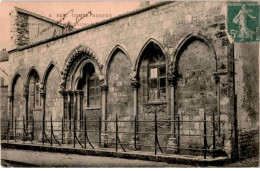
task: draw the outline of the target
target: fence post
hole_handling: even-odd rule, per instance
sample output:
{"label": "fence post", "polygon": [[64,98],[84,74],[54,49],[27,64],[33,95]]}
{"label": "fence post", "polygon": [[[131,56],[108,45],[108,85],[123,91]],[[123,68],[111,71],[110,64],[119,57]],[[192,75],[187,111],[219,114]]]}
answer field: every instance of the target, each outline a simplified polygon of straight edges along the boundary
{"label": "fence post", "polygon": [[73,137],[74,149],[75,147],[75,135],[76,137],[75,133],[76,135],[75,124],[75,119],[74,117],[73,123],[74,131],[74,135],[73,133],[74,137],[73,135],[74,139]]}
{"label": "fence post", "polygon": [[154,141],[155,145],[155,150],[154,148],[155,152],[155,155],[157,155],[157,141],[156,143],[157,139],[157,114],[155,111],[155,118],[154,122],[155,126],[155,137]]}
{"label": "fence post", "polygon": [[52,115],[51,118],[51,147],[52,145],[52,138],[53,134],[52,136],[53,130],[52,119]]}
{"label": "fence post", "polygon": [[25,129],[24,116],[23,117],[23,145],[25,142]]}
{"label": "fence post", "polygon": [[102,125],[101,120],[101,115],[99,118],[99,146],[101,149],[101,136],[102,126],[101,123]]}
{"label": "fence post", "polygon": [[42,125],[43,123],[42,128],[42,141],[44,147],[44,132],[45,134],[44,129],[45,123],[45,119],[43,119]]}
{"label": "fence post", "polygon": [[85,144],[84,145],[86,149],[87,134],[87,124],[86,115],[84,118],[84,142]]}
{"label": "fence post", "polygon": [[177,125],[178,133],[177,131],[178,136],[177,134],[178,139],[177,137],[178,140],[177,143],[178,150],[177,150],[179,154],[180,152],[180,117],[181,116],[177,115]]}
{"label": "fence post", "polygon": [[135,127],[134,132],[134,149],[137,150],[136,144],[137,132],[137,116],[135,116],[134,125],[134,129]]}
{"label": "fence post", "polygon": [[7,142],[9,142],[10,133],[9,126],[9,120],[7,120]]}
{"label": "fence post", "polygon": [[206,123],[206,115],[204,110],[204,159],[206,159],[207,151],[207,138],[206,125],[207,121]]}
{"label": "fence post", "polygon": [[34,136],[34,117],[32,117],[32,135],[31,133],[32,137],[32,142],[33,144]]}
{"label": "fence post", "polygon": [[118,122],[117,113],[116,116],[116,152],[118,152]]}
{"label": "fence post", "polygon": [[16,118],[15,116],[15,120],[14,131],[14,138],[16,141]]}
{"label": "fence post", "polygon": [[64,144],[64,121],[63,123],[64,119],[64,115],[62,118],[62,144]]}
{"label": "fence post", "polygon": [[213,110],[213,158],[215,158],[215,147],[216,149],[215,141],[215,137],[216,139],[215,134],[215,114]]}

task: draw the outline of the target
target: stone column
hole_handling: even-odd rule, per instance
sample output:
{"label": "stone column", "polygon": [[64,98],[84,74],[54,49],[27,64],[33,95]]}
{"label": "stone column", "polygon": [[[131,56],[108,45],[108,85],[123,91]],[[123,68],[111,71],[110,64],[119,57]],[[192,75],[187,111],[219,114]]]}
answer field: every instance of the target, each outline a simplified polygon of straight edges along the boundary
{"label": "stone column", "polygon": [[[105,121],[106,121],[106,116],[107,100],[107,93],[108,87],[107,85],[103,85],[101,86],[102,96],[102,119],[100,120]],[[107,147],[108,135],[106,132],[107,130],[106,122],[102,122],[102,127],[101,140],[103,143],[102,142],[103,146],[102,144],[103,147]]]}
{"label": "stone column", "polygon": [[83,112],[83,103],[84,91],[83,90],[79,90],[78,92],[79,96],[79,114],[80,126],[80,130],[84,129],[83,128],[83,119],[84,121]]}
{"label": "stone column", "polygon": [[68,117],[68,92],[63,90],[59,91],[60,93],[63,97],[63,117],[65,121]]}
{"label": "stone column", "polygon": [[68,91],[69,96],[68,109],[68,118],[67,120],[69,121],[68,124],[69,129],[67,137],[68,137],[67,139],[67,143],[74,143],[72,142],[71,141],[72,134],[73,124],[72,122],[73,118],[73,109],[74,95],[73,91]]}
{"label": "stone column", "polygon": [[[131,81],[131,85],[133,89],[134,100],[133,103],[133,117],[132,119],[134,122],[135,118],[138,122],[138,95],[139,82],[135,79],[137,78],[132,78]],[[134,134],[131,138],[131,143],[134,144],[135,142],[136,141],[136,144],[139,144],[139,135],[137,134],[135,138],[135,136]],[[141,146],[135,146],[137,147],[132,146],[133,149],[136,150],[141,150]],[[135,123],[133,122],[132,126],[132,130],[135,131]],[[138,123],[136,126],[136,130],[138,133]],[[136,140],[134,139],[136,138]]]}
{"label": "stone column", "polygon": [[[170,97],[171,101],[170,102],[171,120],[176,120],[175,105],[175,88],[177,84],[177,74],[174,68],[173,63],[170,64],[172,65],[170,65],[167,78],[170,86]],[[173,148],[177,147],[176,132],[176,124],[175,122],[171,122],[171,135],[168,141],[168,145],[169,147],[173,147],[172,149],[168,148],[167,151],[169,153],[174,153],[178,150]]]}
{"label": "stone column", "polygon": [[13,129],[14,127],[14,121],[15,117],[14,119],[13,109],[14,97],[13,95],[8,95],[8,106],[10,123],[10,128]]}
{"label": "stone column", "polygon": [[[220,121],[220,77],[217,73],[215,76],[214,74],[215,78],[216,86],[217,91],[216,89],[217,93],[217,118],[218,116],[217,121]],[[218,122],[218,127],[217,125],[218,130],[218,134],[220,137],[220,122]]]}
{"label": "stone column", "polygon": [[74,90],[76,91],[73,91],[74,95],[74,101],[73,110],[74,108],[73,113],[73,130],[74,128],[74,121],[75,123],[75,127],[77,130],[78,124],[78,104],[79,98],[78,100],[79,95],[78,97],[78,91]]}
{"label": "stone column", "polygon": [[29,117],[28,109],[28,104],[29,106],[28,102],[29,104],[28,99],[29,93],[28,95],[29,89],[28,91],[29,87],[28,86],[24,86],[23,93],[23,95],[25,99],[25,117],[24,115],[26,122],[26,128],[28,128],[28,115]]}
{"label": "stone column", "polygon": [[[45,101],[46,97],[46,94],[42,88],[40,91],[40,99],[41,97],[40,101],[41,99],[42,109],[42,120],[43,122],[42,123],[38,123],[38,124],[42,124],[42,134],[41,134],[43,137],[43,133],[45,132],[45,125],[46,127],[45,118],[45,111],[46,103],[45,105],[46,99]],[[39,141],[40,140],[40,136],[38,136]]]}
{"label": "stone column", "polygon": [[[62,90],[59,91],[60,93],[63,97],[63,119],[64,123],[63,127],[64,125],[63,129],[66,130],[68,129],[68,122],[67,122],[69,117],[67,116],[69,115],[68,108],[68,92],[62,89]],[[65,140],[68,138],[67,132],[65,130],[64,135]],[[67,141],[63,141],[66,142],[67,142]]]}

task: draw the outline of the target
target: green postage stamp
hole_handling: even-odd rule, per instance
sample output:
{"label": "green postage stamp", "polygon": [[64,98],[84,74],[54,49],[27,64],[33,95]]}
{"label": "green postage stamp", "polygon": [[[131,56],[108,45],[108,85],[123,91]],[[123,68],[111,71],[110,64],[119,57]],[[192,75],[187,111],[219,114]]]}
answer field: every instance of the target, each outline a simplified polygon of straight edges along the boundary
{"label": "green postage stamp", "polygon": [[227,14],[228,20],[228,24],[227,22],[229,35],[233,38],[235,42],[260,42],[260,38],[259,15],[259,4],[260,3],[251,1],[252,2],[228,2]]}

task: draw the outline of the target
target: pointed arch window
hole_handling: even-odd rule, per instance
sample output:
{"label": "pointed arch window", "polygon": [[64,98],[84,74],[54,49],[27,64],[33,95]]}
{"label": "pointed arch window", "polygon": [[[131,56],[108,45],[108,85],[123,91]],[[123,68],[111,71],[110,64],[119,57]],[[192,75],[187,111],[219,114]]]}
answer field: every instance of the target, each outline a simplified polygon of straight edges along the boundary
{"label": "pointed arch window", "polygon": [[100,104],[100,98],[101,94],[100,87],[100,82],[98,77],[95,72],[95,69],[93,65],[90,65],[89,69],[87,73],[87,79],[86,77],[87,87],[87,99],[88,97],[87,103],[88,107],[97,106],[101,105]]}
{"label": "pointed arch window", "polygon": [[139,76],[143,94],[143,101],[144,103],[149,102],[161,102],[166,100],[166,86],[167,88],[166,81],[166,59],[164,54],[160,47],[155,43],[154,42],[150,42],[146,47],[143,52],[142,55],[142,61],[140,65]]}
{"label": "pointed arch window", "polygon": [[100,105],[101,91],[100,86],[100,82],[97,74],[96,74],[94,65],[92,63],[88,63],[84,65],[83,70],[83,75],[80,80],[79,80],[77,89],[79,90],[83,90],[84,92],[84,104],[87,108],[92,107],[99,107]]}
{"label": "pointed arch window", "polygon": [[151,101],[162,100],[166,98],[166,64],[164,55],[158,51],[157,52],[153,51],[153,53],[150,53],[148,67],[149,68],[148,72],[148,76],[149,80],[148,79],[149,87],[149,101]]}

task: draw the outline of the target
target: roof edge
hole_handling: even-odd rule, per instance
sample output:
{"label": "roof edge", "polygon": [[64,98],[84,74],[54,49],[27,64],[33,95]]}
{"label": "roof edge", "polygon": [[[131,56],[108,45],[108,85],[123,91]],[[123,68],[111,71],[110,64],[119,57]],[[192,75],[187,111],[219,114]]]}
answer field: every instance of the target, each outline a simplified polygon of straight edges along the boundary
{"label": "roof edge", "polygon": [[14,6],[15,10],[19,11],[18,12],[27,14],[41,20],[44,20],[45,21],[59,26],[65,28],[65,25],[49,18],[43,16],[35,13],[33,12],[31,12],[21,8],[15,6],[15,8]]}
{"label": "roof edge", "polygon": [[164,2],[159,2],[155,4],[147,6],[147,7],[139,9],[126,13],[120,15],[109,19],[98,22],[92,25],[89,25],[85,27],[80,28],[74,31],[63,34],[56,37],[55,37],[37,42],[38,43],[31,44],[20,48],[16,48],[8,51],[8,53],[12,53],[16,51],[21,51],[27,49],[32,48],[36,46],[50,42],[61,38],[75,34],[80,32],[94,28],[110,23],[121,19],[126,18],[130,16],[136,15],[143,12],[148,11],[155,8],[169,4],[178,2],[180,1],[162,1]]}

